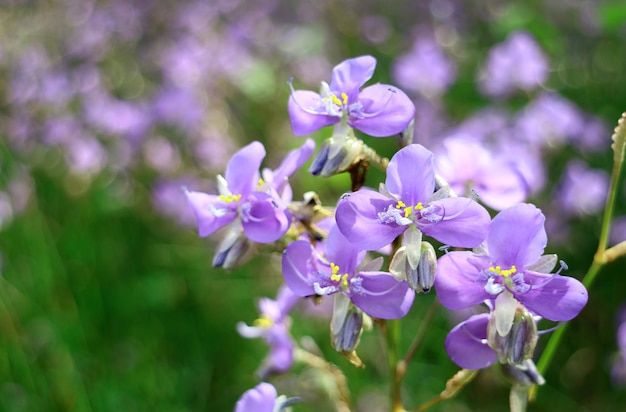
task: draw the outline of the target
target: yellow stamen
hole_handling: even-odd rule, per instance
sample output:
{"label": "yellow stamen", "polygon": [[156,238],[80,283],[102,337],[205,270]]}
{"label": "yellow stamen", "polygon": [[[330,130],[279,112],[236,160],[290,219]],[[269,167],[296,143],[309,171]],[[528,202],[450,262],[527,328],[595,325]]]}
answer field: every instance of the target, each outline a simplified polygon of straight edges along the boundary
{"label": "yellow stamen", "polygon": [[511,275],[518,272],[515,265],[513,265],[508,269],[506,269],[502,270],[501,266],[497,265],[495,267],[493,266],[489,267],[489,271],[505,277],[509,277]]}
{"label": "yellow stamen", "polygon": [[255,320],[253,323],[254,326],[266,329],[271,327],[274,323],[274,321],[265,315],[261,315],[261,317]]}
{"label": "yellow stamen", "polygon": [[407,207],[406,206],[404,202],[400,200],[401,201],[398,201],[396,206],[394,206],[398,209],[403,208]]}
{"label": "yellow stamen", "polygon": [[342,105],[342,102],[336,95],[332,94],[330,98],[331,98],[332,102],[337,105],[340,106]]}
{"label": "yellow stamen", "polygon": [[346,272],[342,277],[342,283],[343,287],[347,287],[348,285],[348,275]]}
{"label": "yellow stamen", "polygon": [[343,105],[347,105],[348,101],[348,97],[346,93],[342,93],[341,96],[343,100]]}
{"label": "yellow stamen", "polygon": [[414,209],[418,211],[423,209],[424,207],[422,203],[423,202],[419,202],[415,205]]}
{"label": "yellow stamen", "polygon": [[332,262],[330,266],[332,271],[331,278],[331,280],[337,282],[341,280],[341,275],[338,274],[339,270],[339,266],[338,266],[333,263]]}
{"label": "yellow stamen", "polygon": [[230,194],[232,195],[221,195],[219,196],[219,200],[220,200],[227,203],[239,202],[240,201],[242,196],[241,194],[234,195]]}

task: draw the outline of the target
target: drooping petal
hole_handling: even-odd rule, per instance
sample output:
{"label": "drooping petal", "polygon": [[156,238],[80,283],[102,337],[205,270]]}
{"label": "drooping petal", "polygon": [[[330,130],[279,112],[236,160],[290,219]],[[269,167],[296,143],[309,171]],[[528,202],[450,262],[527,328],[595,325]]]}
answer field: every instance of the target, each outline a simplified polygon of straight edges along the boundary
{"label": "drooping petal", "polygon": [[239,399],[236,404],[234,412],[273,412],[277,394],[277,392],[274,386],[266,382],[262,382],[255,387],[245,392]]}
{"label": "drooping petal", "polygon": [[537,261],[541,256],[547,243],[547,237],[544,225],[545,218],[541,210],[531,204],[519,204],[500,212],[492,221],[487,239],[487,243],[490,255],[499,265],[509,267],[514,264],[521,268]]}
{"label": "drooping petal", "polygon": [[315,293],[311,277],[314,270],[313,262],[314,256],[314,251],[311,245],[308,241],[300,240],[292,243],[287,247],[283,253],[282,260],[282,270],[285,282],[290,289],[297,295],[303,297],[316,294]]}
{"label": "drooping petal", "polygon": [[310,158],[315,148],[315,142],[309,137],[302,146],[290,151],[285,157],[278,168],[273,171],[273,183],[276,190],[280,192],[281,187],[288,178]]}
{"label": "drooping petal", "polygon": [[419,202],[424,202],[434,193],[435,183],[433,161],[433,154],[423,146],[418,144],[410,144],[397,152],[391,159],[387,168],[386,187],[389,192],[400,199],[408,206],[414,206]]}
{"label": "drooping petal", "polygon": [[450,331],[445,340],[445,346],[447,354],[456,364],[462,368],[473,370],[480,369],[490,366],[498,360],[496,353],[490,348],[484,340],[487,336],[487,327],[489,318],[489,314],[480,314],[473,316],[456,326]]}
{"label": "drooping petal", "polygon": [[458,198],[446,198],[432,202],[427,206],[433,208],[433,215],[429,217],[419,219],[417,227],[425,233],[443,243],[456,247],[475,247],[484,241],[487,236],[491,219],[487,210],[482,206],[473,200],[468,198],[456,197]]}
{"label": "drooping petal", "polygon": [[219,229],[232,222],[237,216],[236,205],[233,207],[219,200],[219,196],[206,194],[207,193],[192,191],[185,189],[187,200],[193,211],[196,218],[196,222],[198,227],[198,232],[200,237],[205,237],[210,235]]}
{"label": "drooping petal", "polygon": [[370,189],[362,188],[362,189],[343,198],[339,203],[336,212],[337,225],[344,236],[358,248],[366,250],[376,250],[389,244],[398,236],[403,233],[406,227],[393,223],[383,223],[379,220],[378,213],[386,211],[389,206],[396,204],[393,200]]}
{"label": "drooping petal", "polygon": [[252,241],[260,243],[268,243],[276,241],[283,236],[289,227],[291,221],[291,217],[287,209],[280,207],[272,197],[265,193],[255,192],[250,195],[246,204],[242,205],[242,209],[241,213],[242,219],[242,223],[245,235]]}
{"label": "drooping petal", "polygon": [[403,132],[414,118],[415,114],[415,106],[409,97],[402,91],[392,86],[384,84],[377,84],[365,88],[361,92],[358,97],[361,108],[350,113],[350,118],[348,123],[353,127],[369,135],[376,137],[382,137],[391,136]]}
{"label": "drooping petal", "polygon": [[342,273],[354,273],[357,266],[364,257],[364,253],[359,249],[342,234],[335,224],[329,231],[324,243],[325,243],[325,254],[329,262],[333,263],[339,267]]}
{"label": "drooping petal", "polygon": [[312,91],[302,90],[293,91],[288,102],[288,111],[294,135],[299,136],[310,134],[315,132],[323,127],[332,125],[340,121],[340,116],[330,115],[321,110],[322,104],[322,98],[319,94]]}
{"label": "drooping petal", "polygon": [[541,273],[524,271],[524,281],[529,284],[533,285],[530,290],[524,293],[515,293],[515,298],[538,315],[544,318],[554,321],[566,321],[570,320],[579,314],[587,302],[588,296],[587,291],[580,281],[574,278],[566,276],[539,274]]}
{"label": "drooping petal", "polygon": [[[467,251],[453,251],[442,256],[438,261],[434,286],[440,301],[446,308],[454,310],[468,308],[493,297],[485,291],[484,287],[485,281],[480,279],[475,255]],[[488,266],[488,258],[484,257],[484,264]]]}
{"label": "drooping petal", "polygon": [[236,152],[228,163],[225,174],[225,179],[228,184],[228,188],[233,195],[241,195],[245,198],[248,194],[254,190],[259,180],[259,169],[262,161],[266,154],[263,144],[257,141],[253,141]]}
{"label": "drooping petal", "polygon": [[395,279],[391,274],[384,272],[360,272],[357,277],[351,279],[350,292],[350,297],[354,304],[364,312],[371,316],[383,319],[397,319],[406,315],[410,309],[414,298],[415,293],[409,286],[407,282],[402,282]]}
{"label": "drooping petal", "polygon": [[376,66],[376,59],[368,55],[358,57],[346,60],[334,67],[332,74],[330,86],[330,90],[340,98],[341,93],[345,93],[348,97],[348,102],[351,103],[355,102],[359,93],[359,89],[372,77]]}

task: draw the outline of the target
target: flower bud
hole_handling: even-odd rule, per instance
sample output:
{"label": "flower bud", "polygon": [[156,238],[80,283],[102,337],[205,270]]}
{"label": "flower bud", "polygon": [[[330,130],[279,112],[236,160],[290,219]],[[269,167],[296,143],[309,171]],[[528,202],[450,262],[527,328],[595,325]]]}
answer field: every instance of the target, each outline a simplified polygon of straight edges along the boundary
{"label": "flower bud", "polygon": [[496,316],[491,315],[488,323],[487,334],[488,344],[497,354],[500,362],[515,365],[522,365],[524,362],[532,357],[537,341],[537,329],[535,321],[532,315],[521,303],[516,310],[511,327],[507,334],[503,336],[499,334],[496,325]]}
{"label": "flower bud", "polygon": [[416,270],[409,271],[407,278],[410,287],[419,292],[420,290],[425,293],[429,292],[434,283],[437,263],[437,257],[433,246],[429,242],[423,241],[421,244],[421,252],[419,262]]}
{"label": "flower bud", "polygon": [[335,297],[332,320],[331,321],[331,342],[335,350],[339,352],[353,352],[358,345],[363,327],[363,313],[351,303],[350,299],[338,292]]}
{"label": "flower bud", "polygon": [[349,170],[360,161],[363,150],[363,142],[353,136],[350,128],[346,125],[338,124],[332,137],[324,141],[320,147],[309,168],[309,172],[315,176],[329,177]]}
{"label": "flower bud", "polygon": [[248,238],[244,236],[240,229],[233,227],[226,234],[220,243],[213,259],[212,266],[215,267],[222,267],[226,269],[229,269],[242,264],[246,262],[250,256],[253,244]]}
{"label": "flower bud", "polygon": [[538,370],[532,359],[527,359],[518,365],[502,364],[502,370],[505,377],[514,385],[518,385],[524,387],[529,387],[532,385],[544,385],[545,380]]}

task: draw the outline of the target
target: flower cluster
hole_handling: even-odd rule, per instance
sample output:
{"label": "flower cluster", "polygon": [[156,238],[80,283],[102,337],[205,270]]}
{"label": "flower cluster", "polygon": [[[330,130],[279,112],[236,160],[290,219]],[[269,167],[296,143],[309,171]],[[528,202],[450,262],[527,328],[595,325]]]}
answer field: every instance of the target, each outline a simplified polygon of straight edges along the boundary
{"label": "flower cluster", "polygon": [[[284,283],[276,300],[264,298],[259,303],[261,317],[251,326],[240,323],[237,328],[244,337],[263,337],[271,349],[259,372],[262,378],[289,370],[297,360],[309,359],[290,336],[288,314],[302,297],[319,301],[334,296],[330,333],[332,346],[357,366],[364,365],[356,354],[360,336],[371,318],[379,323],[407,316],[419,292],[429,292],[433,286],[442,305],[451,310],[468,309],[483,305],[489,313],[475,314],[452,329],[443,343],[450,358],[464,369],[475,370],[500,362],[517,385],[524,387],[545,382],[533,363],[540,319],[562,322],[575,318],[587,302],[587,291],[577,279],[560,275],[566,264],[553,274],[557,256],[543,253],[547,245],[544,213],[533,204],[521,203],[529,194],[529,179],[520,165],[496,156],[495,161],[482,145],[458,137],[446,141],[447,155],[440,160],[424,146],[407,139],[415,110],[408,97],[395,87],[377,84],[360,89],[372,77],[376,61],[369,55],[343,61],[332,70],[331,84],[322,83],[321,92],[297,91],[291,86],[288,109],[294,135],[306,135],[332,125],[332,136],[323,142],[309,170],[313,175],[327,176],[346,171],[351,173],[352,191],[341,196],[335,208],[324,207],[316,193],[304,193],[303,201],[295,202],[287,179],[311,157],[314,147],[311,140],[289,154],[278,169],[258,171],[266,150],[256,141],[238,151],[229,162],[224,177],[218,176],[218,195],[185,190],[196,217],[200,236],[208,236],[224,226],[230,226],[213,265],[230,267],[244,257],[237,243],[276,243],[283,248],[281,264]],[[265,382],[245,394],[236,406],[238,411],[245,407],[273,411],[285,404],[276,402],[276,390]],[[353,129],[377,137],[401,134],[402,147],[388,160],[379,156],[357,137]],[[370,163],[385,171],[385,179],[376,190],[362,186]],[[493,218],[480,202],[483,191],[485,203],[501,211]],[[443,243],[444,254],[438,259],[433,242]],[[472,181],[477,187],[466,195],[464,179]],[[455,166],[464,171],[458,176],[454,174]],[[451,184],[437,171],[444,171]]]}

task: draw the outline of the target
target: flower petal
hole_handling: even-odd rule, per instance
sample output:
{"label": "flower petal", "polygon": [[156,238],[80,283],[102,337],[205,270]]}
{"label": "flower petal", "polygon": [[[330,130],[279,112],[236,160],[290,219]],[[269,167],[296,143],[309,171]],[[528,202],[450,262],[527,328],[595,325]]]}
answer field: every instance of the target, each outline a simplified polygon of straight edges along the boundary
{"label": "flower petal", "polygon": [[566,321],[570,320],[579,314],[587,302],[588,298],[588,293],[584,286],[576,279],[571,277],[555,275],[547,275],[534,272],[524,271],[524,278],[525,282],[534,286],[526,293],[516,293],[515,298],[538,315],[544,318],[554,321]]}
{"label": "flower petal", "polygon": [[[444,255],[438,260],[434,286],[440,301],[446,308],[454,310],[468,308],[493,297],[485,291],[484,282],[479,279],[479,273],[480,269],[476,267],[478,260],[472,252],[464,251],[453,251]],[[488,257],[484,257],[485,265],[489,265]]]}
{"label": "flower petal", "polygon": [[328,115],[320,111],[321,103],[321,96],[313,91],[301,90],[293,91],[288,102],[288,111],[294,135],[299,136],[313,133],[323,127],[332,125],[340,121],[340,116]]}
{"label": "flower petal", "polygon": [[[468,198],[456,197],[458,198],[446,198],[429,203],[428,207],[433,207],[434,214],[432,222],[425,218],[421,218],[418,222],[417,227],[424,233],[434,238],[443,243],[456,247],[475,247],[484,241],[487,236],[491,219],[488,211],[482,206],[473,200]],[[435,217],[441,215],[441,220]]]}
{"label": "flower petal", "polygon": [[264,363],[264,365],[260,374],[263,376],[269,373],[282,373],[288,371],[293,364],[294,358],[294,343],[289,333],[285,324],[280,323],[275,325],[271,328],[266,336],[266,341],[270,348],[270,352]]}
{"label": "flower petal", "polygon": [[208,236],[231,222],[237,217],[237,213],[236,209],[229,207],[219,200],[219,196],[211,195],[205,193],[192,191],[185,189],[187,200],[193,211],[196,218],[199,236],[204,237]]}
{"label": "flower petal", "polygon": [[407,282],[402,282],[395,279],[391,274],[384,272],[360,272],[357,277],[353,278],[350,285],[350,297],[353,303],[364,312],[373,317],[384,319],[397,319],[406,315],[410,309],[414,299],[415,293],[409,286]]}
{"label": "flower petal", "polygon": [[472,370],[481,369],[489,366],[497,361],[497,354],[486,344],[482,340],[487,338],[487,327],[489,318],[489,314],[480,314],[473,316],[456,326],[450,331],[445,340],[445,346],[447,354],[456,364],[462,368]]}
{"label": "flower petal", "polygon": [[397,152],[391,159],[387,168],[386,187],[389,192],[403,201],[408,206],[413,206],[420,202],[424,202],[434,193],[435,183],[433,161],[433,154],[423,146],[418,144],[410,144]]}
{"label": "flower petal", "polygon": [[276,241],[284,235],[288,229],[291,222],[291,216],[285,208],[279,207],[275,200],[268,194],[260,192],[255,192],[249,196],[248,203],[244,204],[241,211],[242,223],[245,235],[252,241],[260,243],[268,243]]}
{"label": "flower petal", "polygon": [[277,392],[274,386],[266,382],[262,382],[255,387],[245,392],[236,403],[235,412],[248,412],[252,411],[259,412],[273,412],[277,394]]}
{"label": "flower petal", "polygon": [[369,135],[376,137],[383,137],[390,136],[401,133],[407,128],[415,116],[415,106],[407,95],[400,90],[392,86],[383,84],[377,84],[364,88],[359,95],[358,100],[363,107],[356,111],[354,116],[351,115],[348,123],[353,127]]}
{"label": "flower petal", "polygon": [[490,256],[500,265],[508,267],[515,265],[522,267],[537,261],[541,256],[547,243],[547,237],[544,225],[545,218],[541,210],[531,204],[519,204],[500,212],[492,221],[487,238],[487,244]]}
{"label": "flower petal", "polygon": [[241,195],[245,198],[248,194],[254,190],[259,180],[259,169],[262,161],[266,154],[263,144],[257,141],[253,141],[236,152],[228,163],[224,177],[228,184],[228,189],[235,195]]}
{"label": "flower petal", "polygon": [[360,89],[372,76],[376,66],[376,59],[368,55],[358,57],[346,60],[334,67],[332,74],[330,86],[330,90],[340,98],[341,93],[347,93],[349,103],[356,101]]}
{"label": "flower petal", "polygon": [[380,223],[378,213],[384,211],[395,202],[391,199],[370,189],[363,188],[358,191],[344,197],[337,206],[336,215],[337,226],[343,235],[358,248],[366,250],[376,250],[389,244],[406,229],[406,226],[401,226],[394,223]]}
{"label": "flower petal", "polygon": [[324,243],[325,243],[325,254],[328,261],[333,263],[338,266],[339,266],[341,273],[346,273],[353,274],[356,268],[364,258],[364,252],[358,248],[343,235],[335,224],[329,231]]}
{"label": "flower petal", "polygon": [[278,168],[273,171],[273,182],[276,189],[279,193],[281,187],[287,179],[303,165],[311,156],[315,148],[315,142],[309,137],[302,146],[290,151],[285,157]]}
{"label": "flower petal", "polygon": [[315,294],[313,282],[310,278],[314,269],[312,261],[315,259],[313,255],[314,251],[311,245],[308,241],[300,240],[292,243],[284,250],[282,258],[282,271],[286,285],[297,295],[303,297]]}

